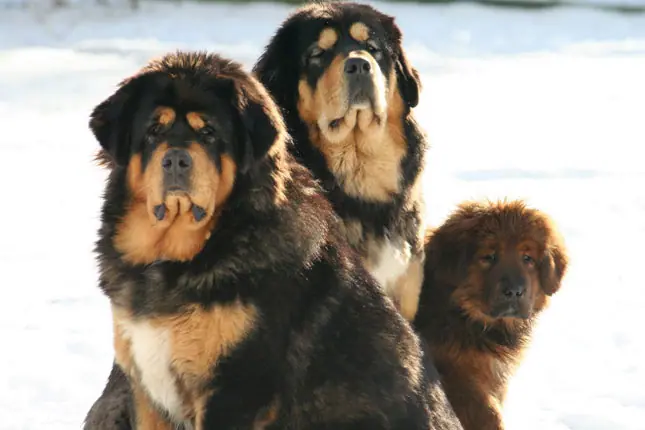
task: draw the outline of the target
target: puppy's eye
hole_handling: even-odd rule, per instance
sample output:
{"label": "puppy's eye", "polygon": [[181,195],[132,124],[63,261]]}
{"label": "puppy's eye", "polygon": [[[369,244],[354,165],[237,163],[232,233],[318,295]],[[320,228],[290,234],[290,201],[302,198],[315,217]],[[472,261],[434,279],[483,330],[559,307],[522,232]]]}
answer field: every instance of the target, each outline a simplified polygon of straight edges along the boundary
{"label": "puppy's eye", "polygon": [[532,257],[526,254],[525,253],[522,257],[523,262],[528,265],[533,265],[535,261],[534,260]]}
{"label": "puppy's eye", "polygon": [[486,254],[481,257],[481,260],[483,263],[490,264],[494,263],[496,260],[496,254],[494,253],[488,253],[490,254]]}
{"label": "puppy's eye", "polygon": [[369,52],[374,55],[380,52],[380,49],[376,43],[372,41],[368,41],[367,44],[368,52]]}

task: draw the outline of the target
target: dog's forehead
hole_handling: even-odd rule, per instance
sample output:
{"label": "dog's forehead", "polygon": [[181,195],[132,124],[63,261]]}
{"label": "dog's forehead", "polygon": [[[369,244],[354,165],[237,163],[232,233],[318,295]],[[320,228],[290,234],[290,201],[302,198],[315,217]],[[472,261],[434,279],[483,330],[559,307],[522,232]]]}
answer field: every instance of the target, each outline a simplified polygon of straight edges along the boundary
{"label": "dog's forehead", "polygon": [[536,235],[534,231],[523,229],[516,230],[512,229],[496,228],[492,228],[481,231],[478,242],[480,250],[495,250],[499,252],[523,250],[539,250],[542,238]]}
{"label": "dog's forehead", "polygon": [[309,24],[314,31],[313,37],[318,41],[319,46],[323,49],[328,49],[335,45],[339,39],[350,39],[355,42],[362,43],[375,38],[382,39],[384,35],[384,31],[383,27],[378,20],[371,17],[365,17],[358,15],[336,19],[319,19]]}
{"label": "dog's forehead", "polygon": [[[147,96],[142,98],[141,106],[149,112],[152,117],[157,116],[161,113],[166,113],[160,117],[167,120],[170,115],[180,114],[184,115],[190,112],[201,112],[206,115],[220,117],[229,115],[237,101],[234,96],[233,83],[224,79],[207,77],[199,80],[176,76],[159,83],[157,87],[148,91]],[[169,109],[163,110],[164,107]]]}

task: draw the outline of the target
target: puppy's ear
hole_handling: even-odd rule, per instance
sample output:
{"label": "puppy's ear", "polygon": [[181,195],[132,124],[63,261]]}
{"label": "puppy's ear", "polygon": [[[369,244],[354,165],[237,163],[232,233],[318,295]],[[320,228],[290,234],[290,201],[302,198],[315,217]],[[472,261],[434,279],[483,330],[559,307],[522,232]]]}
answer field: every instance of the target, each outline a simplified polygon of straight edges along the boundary
{"label": "puppy's ear", "polygon": [[545,251],[542,261],[540,263],[540,279],[541,287],[548,296],[555,294],[560,288],[562,279],[568,266],[568,256],[563,242],[559,238],[554,240]]}
{"label": "puppy's ear", "polygon": [[101,156],[104,162],[106,153],[110,158],[113,163],[123,166],[127,163],[130,153],[131,144],[130,133],[130,125],[127,119],[132,117],[133,103],[131,103],[135,97],[141,84],[140,79],[131,79],[123,82],[115,93],[97,106],[94,109],[90,116],[89,127],[100,144],[103,150]]}
{"label": "puppy's ear", "polygon": [[241,162],[239,166],[241,173],[248,172],[257,162],[265,157],[273,145],[278,144],[284,133],[285,127],[277,107],[264,88],[256,80],[252,78],[249,85],[236,84],[238,99],[238,107],[241,120],[238,125],[239,129],[237,135],[242,137],[241,153],[239,158]]}
{"label": "puppy's ear", "polygon": [[383,24],[393,39],[389,42],[392,44],[394,57],[394,65],[397,76],[399,90],[404,101],[409,108],[417,107],[419,101],[419,97],[422,87],[420,77],[418,71],[409,63],[402,44],[402,33],[395,21],[393,17],[387,16],[384,20]]}
{"label": "puppy's ear", "polygon": [[434,275],[438,280],[452,284],[460,284],[468,275],[468,270],[477,251],[476,239],[474,235],[478,222],[476,218],[460,218],[448,220],[427,238],[426,257],[428,264],[434,267]]}

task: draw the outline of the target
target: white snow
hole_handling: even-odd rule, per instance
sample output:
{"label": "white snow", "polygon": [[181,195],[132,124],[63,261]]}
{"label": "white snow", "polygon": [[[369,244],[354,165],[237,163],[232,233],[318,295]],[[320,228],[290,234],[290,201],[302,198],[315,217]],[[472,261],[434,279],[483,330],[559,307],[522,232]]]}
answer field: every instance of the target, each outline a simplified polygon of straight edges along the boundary
{"label": "white snow", "polygon": [[[571,253],[570,272],[537,329],[533,346],[512,385],[506,411],[510,430],[645,430],[645,337],[642,332],[645,289],[642,274],[645,233],[645,168],[643,163],[645,91],[645,16],[613,14],[579,9],[556,9],[534,12],[464,5],[377,4],[398,17],[412,61],[421,71],[425,89],[417,113],[432,142],[427,175],[428,212],[432,223],[441,222],[457,202],[467,198],[523,197],[555,218],[563,230]],[[16,9],[0,10],[0,119],[2,123],[0,182],[3,186],[0,216],[0,340],[0,429],[78,429],[85,413],[103,388],[112,361],[111,326],[108,302],[98,291],[93,249],[105,174],[90,161],[98,145],[86,127],[90,110],[149,58],[177,48],[210,49],[235,58],[250,67],[271,34],[291,8],[269,4],[243,5],[212,5],[185,3],[144,3],[141,11],[87,7],[39,13]]]}

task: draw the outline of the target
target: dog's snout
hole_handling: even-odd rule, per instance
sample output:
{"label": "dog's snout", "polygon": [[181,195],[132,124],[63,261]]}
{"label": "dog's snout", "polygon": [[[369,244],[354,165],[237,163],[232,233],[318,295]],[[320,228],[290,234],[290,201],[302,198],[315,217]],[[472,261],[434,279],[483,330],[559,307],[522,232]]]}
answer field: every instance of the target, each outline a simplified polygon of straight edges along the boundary
{"label": "dog's snout", "polygon": [[186,149],[169,149],[165,155],[162,160],[162,166],[165,172],[169,174],[179,174],[184,173],[190,170],[192,166],[192,158]]}
{"label": "dog's snout", "polygon": [[511,299],[522,297],[526,291],[526,283],[522,280],[512,280],[507,277],[501,278],[501,292],[506,298]]}
{"label": "dog's snout", "polygon": [[346,74],[351,75],[356,75],[369,74],[371,70],[371,65],[366,59],[358,57],[353,57],[355,58],[350,58],[346,60],[344,70]]}

